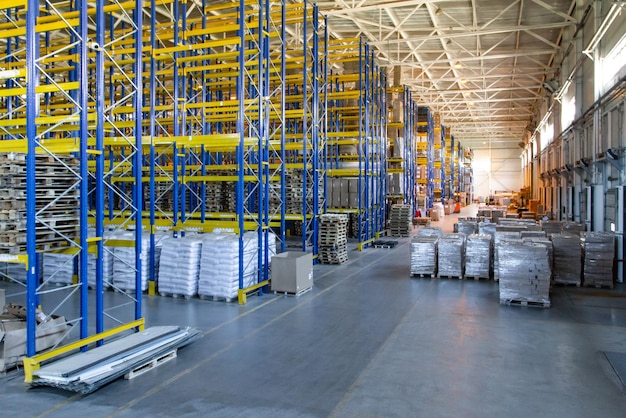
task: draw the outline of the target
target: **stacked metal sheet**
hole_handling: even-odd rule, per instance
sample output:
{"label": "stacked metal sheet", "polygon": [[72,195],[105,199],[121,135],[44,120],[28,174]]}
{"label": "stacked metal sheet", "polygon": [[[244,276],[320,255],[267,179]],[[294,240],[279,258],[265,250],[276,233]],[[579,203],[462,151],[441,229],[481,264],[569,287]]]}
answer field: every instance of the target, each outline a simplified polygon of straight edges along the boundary
{"label": "stacked metal sheet", "polygon": [[438,276],[442,277],[453,277],[461,279],[463,276],[464,256],[465,242],[465,235],[458,233],[452,233],[450,234],[445,234],[440,237],[438,244]]}
{"label": "stacked metal sheet", "polygon": [[458,223],[457,232],[465,234],[467,236],[474,234],[476,234],[478,226],[476,221],[465,220],[463,219],[459,219]]}
{"label": "stacked metal sheet", "polygon": [[412,227],[412,220],[411,205],[396,204],[392,206],[390,212],[390,232],[391,236],[398,237],[407,237],[410,235]]}
{"label": "stacked metal sheet", "polygon": [[[113,254],[113,287],[124,292],[133,292],[136,288],[136,283],[135,256],[136,251],[134,246],[124,247],[114,247]],[[150,235],[144,232],[141,239],[141,251],[140,255],[141,265],[141,274],[140,283],[142,292],[147,290],[148,286],[150,262],[149,252],[150,250]],[[116,239],[132,241],[135,239],[135,231],[123,231],[116,235]]]}
{"label": "stacked metal sheet", "polygon": [[615,251],[615,234],[610,232],[584,232],[580,234],[584,252],[583,277],[584,285],[600,287],[613,287],[613,270]]}
{"label": "stacked metal sheet", "polygon": [[427,226],[429,227],[424,227],[419,229],[417,235],[420,236],[434,236],[439,237],[443,235],[442,229],[439,227],[433,227]]}
{"label": "stacked metal sheet", "polygon": [[508,241],[499,247],[499,292],[500,302],[506,304],[532,304],[547,307],[551,306],[549,295],[551,271],[548,258],[548,250],[545,244],[529,242],[518,242]]}
{"label": "stacked metal sheet", "polygon": [[560,221],[556,221],[548,220],[546,221],[541,221],[540,226],[541,224],[541,230],[545,232],[548,237],[552,234],[560,234],[562,225]]}
{"label": "stacked metal sheet", "polygon": [[568,234],[560,234],[552,233],[551,238],[553,246],[553,279],[554,283],[563,284],[571,284],[580,286],[581,282],[582,264],[582,252],[580,238],[578,235]]}
{"label": "stacked metal sheet", "polygon": [[499,280],[500,268],[499,269],[500,257],[500,248],[504,247],[510,242],[521,242],[519,232],[509,232],[497,231],[494,236],[494,249],[493,262],[494,280]]}
{"label": "stacked metal sheet", "polygon": [[437,261],[437,244],[439,239],[439,235],[431,234],[433,235],[418,234],[417,236],[413,237],[410,250],[411,254],[410,262],[411,268],[411,275],[425,275],[433,277],[436,275]]}
{"label": "stacked metal sheet", "polygon": [[584,232],[584,225],[580,223],[569,221],[563,221],[561,227],[562,232],[564,233],[568,233],[578,235],[582,232]]}
{"label": "stacked metal sheet", "polygon": [[202,245],[202,240],[197,236],[186,237],[177,238],[169,237],[162,242],[162,248],[160,256],[160,264],[157,282],[158,286],[158,290],[161,295],[191,297],[197,295],[200,266],[200,260]]}
{"label": "stacked metal sheet", "polygon": [[340,264],[348,261],[347,246],[347,238],[348,216],[339,214],[325,214],[320,216],[319,229],[319,261],[323,264]]}
{"label": "stacked metal sheet", "polygon": [[466,240],[465,255],[465,268],[464,277],[469,278],[483,278],[488,279],[492,276],[490,272],[492,263],[492,244],[493,236],[486,234],[473,234],[467,236]]}
{"label": "stacked metal sheet", "polygon": [[[37,217],[36,226],[36,244],[38,250],[49,250],[55,248],[66,248],[72,246],[78,235],[78,190],[75,186],[76,176],[71,170],[78,165],[78,160],[70,155],[54,155],[36,154],[35,187]],[[14,254],[25,252],[26,242],[26,153],[0,153],[0,253]]]}
{"label": "stacked metal sheet", "polygon": [[[239,254],[239,237],[234,234],[211,233],[203,235],[200,270],[198,285],[198,294],[202,297],[228,301],[233,300],[237,297],[239,286],[240,259]],[[243,235],[243,268],[242,272],[243,280],[243,288],[249,287],[256,283],[258,278],[258,237],[257,232],[248,232]]]}

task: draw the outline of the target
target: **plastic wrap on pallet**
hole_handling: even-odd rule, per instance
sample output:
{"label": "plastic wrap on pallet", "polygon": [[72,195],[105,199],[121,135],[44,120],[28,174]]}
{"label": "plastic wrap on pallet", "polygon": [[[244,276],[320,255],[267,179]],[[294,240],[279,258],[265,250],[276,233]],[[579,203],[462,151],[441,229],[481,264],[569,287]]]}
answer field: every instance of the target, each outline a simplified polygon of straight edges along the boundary
{"label": "plastic wrap on pallet", "polygon": [[545,238],[547,237],[545,231],[535,231],[525,230],[520,232],[521,239],[526,238]]}
{"label": "plastic wrap on pallet", "polygon": [[494,237],[496,233],[496,229],[497,225],[490,222],[479,222],[478,225],[478,234],[483,235],[487,234],[488,235],[492,235],[490,236]]}
{"label": "plastic wrap on pallet", "polygon": [[583,280],[585,285],[613,287],[613,269],[615,254],[615,234],[610,232],[582,232],[580,235],[584,251],[583,272]]}
{"label": "plastic wrap on pallet", "polygon": [[477,228],[477,223],[476,221],[472,221],[464,220],[459,219],[458,226],[458,230],[457,232],[465,234],[467,236],[474,234],[476,234],[478,227]]}
{"label": "plastic wrap on pallet", "polygon": [[[209,233],[204,235],[201,252],[200,273],[198,284],[198,295],[226,299],[237,298],[239,286],[239,237],[234,234]],[[243,288],[249,287],[256,283],[258,275],[258,236],[256,232],[249,232],[244,234],[243,241]]]}
{"label": "plastic wrap on pallet", "polygon": [[439,235],[416,235],[411,242],[411,275],[428,275],[433,276],[436,274],[437,260],[437,244],[439,239]]}
{"label": "plastic wrap on pallet", "polygon": [[[114,248],[105,246],[104,244],[102,256],[103,272],[103,288],[107,289],[112,286],[113,272],[113,264],[114,258],[113,254]],[[92,289],[96,287],[96,258],[95,254],[89,253],[88,256],[88,286]],[[103,240],[104,242],[111,237],[112,233],[108,231],[104,231],[104,235]],[[89,237],[95,237],[95,230],[91,229],[88,232]]]}
{"label": "plastic wrap on pallet", "polygon": [[521,242],[519,232],[515,232],[497,231],[494,236],[494,244],[493,265],[494,279],[498,281],[500,272],[499,265],[500,254],[499,251],[500,247],[505,246],[509,241],[517,242]]}
{"label": "plastic wrap on pallet", "polygon": [[463,268],[465,241],[465,235],[459,233],[445,234],[440,237],[438,244],[438,276],[448,276],[462,278],[463,276]]}
{"label": "plastic wrap on pallet", "polygon": [[[129,292],[136,290],[135,255],[136,251],[134,245],[127,247],[115,247],[113,251],[113,286],[120,290]],[[143,232],[141,239],[141,251],[140,255],[141,265],[141,291],[146,291],[148,287],[150,260],[149,254],[150,248],[150,242],[149,233]],[[132,231],[124,231],[115,235],[115,239],[135,241],[135,233]]]}
{"label": "plastic wrap on pallet", "polygon": [[562,232],[565,233],[579,234],[584,231],[584,225],[580,223],[569,221],[563,221],[561,227]]}
{"label": "plastic wrap on pallet", "polygon": [[74,271],[74,259],[76,258],[75,254],[53,253],[45,253],[43,256],[43,275],[45,283],[51,283],[61,285],[71,284]]}
{"label": "plastic wrap on pallet", "polygon": [[491,216],[493,224],[494,223],[498,223],[498,222],[501,218],[505,218],[505,215],[506,211],[501,209],[495,209],[491,211]]}
{"label": "plastic wrap on pallet", "polygon": [[558,234],[552,233],[551,238],[553,246],[553,283],[581,285],[582,261],[582,253],[580,237],[572,234]]}
{"label": "plastic wrap on pallet", "polygon": [[548,256],[549,264],[552,270],[553,262],[553,247],[552,243],[549,238],[540,236],[538,237],[534,237],[530,236],[532,237],[522,237],[522,241],[524,242],[541,244],[545,245],[548,251]]}
{"label": "plastic wrap on pallet", "polygon": [[442,229],[439,227],[423,227],[418,230],[417,235],[418,236],[434,236],[439,237],[443,235]]}
{"label": "plastic wrap on pallet", "polygon": [[465,255],[465,277],[478,278],[490,278],[490,273],[492,262],[492,244],[493,236],[486,234],[473,234],[467,236],[466,240]]}
{"label": "plastic wrap on pallet", "polygon": [[551,271],[548,258],[548,249],[543,243],[503,241],[499,248],[499,295],[501,304],[513,301],[520,302],[531,302],[540,303],[549,306],[550,302],[549,294]]}
{"label": "plastic wrap on pallet", "polygon": [[541,221],[540,224],[542,231],[543,231],[549,236],[552,234],[560,234],[561,232],[562,225],[561,221],[545,220],[547,221]]}
{"label": "plastic wrap on pallet", "polygon": [[159,293],[167,295],[176,295],[190,297],[197,294],[200,265],[201,250],[203,241],[197,236],[184,237],[179,238],[167,237],[162,243],[162,248],[160,256],[160,264],[157,282]]}

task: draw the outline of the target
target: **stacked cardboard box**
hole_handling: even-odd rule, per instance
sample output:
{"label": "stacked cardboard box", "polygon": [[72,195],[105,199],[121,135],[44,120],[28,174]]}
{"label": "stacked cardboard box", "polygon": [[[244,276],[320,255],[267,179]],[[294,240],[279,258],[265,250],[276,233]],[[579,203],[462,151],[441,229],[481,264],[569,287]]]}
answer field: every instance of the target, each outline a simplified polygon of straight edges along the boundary
{"label": "stacked cardboard box", "polygon": [[581,285],[582,261],[582,252],[580,238],[578,235],[568,234],[559,234],[551,233],[551,239],[553,246],[553,283]]}
{"label": "stacked cardboard box", "polygon": [[600,287],[613,287],[613,270],[615,251],[615,234],[610,232],[585,232],[580,234],[584,252],[583,279],[585,285]]}

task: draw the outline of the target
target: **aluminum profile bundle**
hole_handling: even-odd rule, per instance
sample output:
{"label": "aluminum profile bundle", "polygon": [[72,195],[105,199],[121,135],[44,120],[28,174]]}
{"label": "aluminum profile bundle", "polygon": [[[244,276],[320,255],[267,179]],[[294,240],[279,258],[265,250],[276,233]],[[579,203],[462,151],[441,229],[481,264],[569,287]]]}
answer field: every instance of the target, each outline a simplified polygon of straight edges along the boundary
{"label": "aluminum profile bundle", "polygon": [[[127,292],[132,292],[136,290],[135,255],[135,246],[130,247],[115,247],[113,253],[113,287],[119,290]],[[146,291],[148,287],[150,260],[149,254],[150,244],[150,239],[149,234],[143,233],[141,239],[141,252],[140,256],[141,262],[141,292]],[[116,235],[116,239],[127,240],[131,241],[135,239],[135,231],[124,231]]]}
{"label": "aluminum profile bundle", "polygon": [[186,237],[179,238],[167,237],[162,244],[162,248],[160,256],[160,264],[157,282],[158,286],[158,290],[161,295],[191,297],[197,295],[200,266],[200,261],[202,245],[203,241],[196,236]]}
{"label": "aluminum profile bundle", "polygon": [[438,275],[441,277],[455,277],[461,279],[463,276],[464,254],[465,246],[465,235],[458,233],[450,233],[441,236],[438,243]]}
{"label": "aluminum profile bundle", "polygon": [[509,232],[497,231],[494,236],[494,252],[493,256],[494,280],[499,280],[499,275],[500,271],[499,267],[500,257],[500,253],[499,251],[501,247],[505,247],[509,242],[521,242],[519,232]]}
{"label": "aluminum profile bundle", "polygon": [[571,234],[558,234],[552,233],[551,238],[553,246],[553,282],[560,284],[571,284],[580,286],[581,282],[582,264],[582,253],[580,236]]}
{"label": "aluminum profile bundle", "polygon": [[[199,296],[228,300],[236,298],[239,290],[239,236],[232,234],[209,233],[203,236],[198,292]],[[258,237],[257,232],[246,232],[243,237],[243,288],[249,287],[257,282],[258,274]]]}
{"label": "aluminum profile bundle", "polygon": [[433,277],[436,275],[437,261],[437,247],[439,236],[437,235],[417,235],[411,240],[410,257],[411,275],[425,275]]}
{"label": "aluminum profile bundle", "polygon": [[466,235],[467,236],[471,235],[476,234],[478,228],[477,223],[478,222],[474,221],[459,219],[458,224],[457,230],[458,232]]}
{"label": "aluminum profile bundle", "polygon": [[390,212],[390,232],[391,236],[398,237],[407,237],[410,235],[412,227],[412,211],[410,205],[396,204],[392,206]]}
{"label": "aluminum profile bundle", "polygon": [[549,295],[551,271],[548,256],[548,248],[543,243],[506,241],[499,248],[499,293],[500,303],[508,304],[513,303],[525,304],[529,303],[547,307],[551,306]]}
{"label": "aluminum profile bundle", "polygon": [[427,226],[429,227],[424,227],[419,229],[417,235],[420,236],[432,236],[441,237],[443,234],[442,229],[439,227],[433,227]]}
{"label": "aluminum profile bundle", "polygon": [[474,234],[467,236],[465,250],[465,268],[464,277],[469,278],[484,278],[489,279],[491,276],[490,272],[492,263],[492,242],[493,238],[491,235],[483,234],[484,235]]}
{"label": "aluminum profile bundle", "polygon": [[613,270],[615,251],[615,234],[610,232],[583,232],[580,236],[584,251],[583,276],[583,280],[585,285],[600,287],[613,287]]}
{"label": "aluminum profile bundle", "polygon": [[43,276],[45,282],[60,285],[65,285],[72,284],[72,279],[74,272],[74,261],[75,255],[62,253],[45,253],[43,256]]}
{"label": "aluminum profile bundle", "polygon": [[320,216],[319,229],[319,261],[323,264],[340,264],[348,261],[347,246],[347,242],[348,216],[339,214],[325,214]]}

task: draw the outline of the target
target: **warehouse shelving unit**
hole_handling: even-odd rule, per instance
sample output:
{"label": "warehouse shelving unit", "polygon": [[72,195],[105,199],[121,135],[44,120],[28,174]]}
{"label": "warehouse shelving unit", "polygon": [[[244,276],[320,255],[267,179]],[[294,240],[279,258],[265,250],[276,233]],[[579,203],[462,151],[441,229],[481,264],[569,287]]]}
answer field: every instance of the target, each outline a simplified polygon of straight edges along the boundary
{"label": "warehouse shelving unit", "polygon": [[362,248],[377,238],[385,224],[385,209],[387,166],[387,79],[385,74],[375,63],[373,53],[365,42],[360,39],[350,39],[330,40],[328,44],[328,58],[330,63],[343,65],[343,73],[330,73],[328,81],[328,163],[327,178],[336,184],[352,179],[356,183],[355,202],[337,205],[335,201],[327,202],[327,212],[346,213],[351,215],[356,223],[352,229],[359,242],[358,249]]}
{"label": "warehouse shelving unit", "polygon": [[420,176],[418,180],[419,189],[418,194],[418,207],[428,210],[434,205],[434,174],[435,170],[434,157],[434,122],[432,114],[429,108],[425,107],[417,107],[417,121],[419,142],[417,144],[417,156],[416,161]]}
{"label": "warehouse shelving unit", "polygon": [[[130,303],[105,307],[102,274],[105,178],[112,178],[119,169],[131,171],[135,187],[114,190],[118,198],[123,199],[127,225],[133,225],[137,235],[141,235],[141,199],[142,95],[141,72],[142,42],[141,38],[142,14],[141,5],[97,2],[94,9],[86,0],[68,3],[27,0],[3,4],[1,27],[5,29],[0,37],[6,55],[0,58],[4,69],[2,77],[10,88],[3,92],[0,151],[11,165],[24,177],[24,183],[7,188],[7,192],[24,194],[10,198],[16,203],[23,198],[25,217],[19,229],[2,244],[0,262],[22,265],[27,274],[16,278],[10,273],[3,276],[24,285],[27,316],[26,379],[35,365],[28,362],[36,353],[37,314],[40,306],[47,315],[76,314],[65,323],[78,331],[78,348],[124,330],[143,327],[140,291],[129,295]],[[65,253],[74,267],[74,283],[53,288],[40,275],[40,262],[45,253]],[[118,74],[131,67],[137,76],[128,78],[124,94],[110,94],[107,107],[102,81],[105,73],[115,67]],[[112,15],[125,16],[117,21],[127,25],[123,44],[104,43],[105,21],[113,22]],[[104,162],[105,147],[122,147],[125,151],[124,162],[107,171]],[[89,254],[95,255],[96,284],[95,301],[88,297]],[[135,249],[135,263],[129,266],[138,282],[142,276],[139,258],[141,241],[131,242]],[[127,120],[108,117],[114,108],[129,106],[135,110]],[[89,232],[90,223],[95,225],[95,235]],[[95,29],[88,29],[93,20],[95,14]],[[109,137],[103,136],[105,131],[114,133]],[[94,315],[89,316],[94,304]]]}

